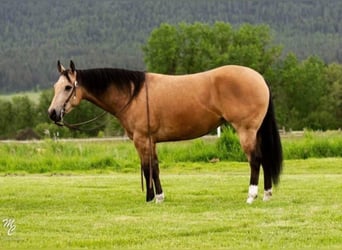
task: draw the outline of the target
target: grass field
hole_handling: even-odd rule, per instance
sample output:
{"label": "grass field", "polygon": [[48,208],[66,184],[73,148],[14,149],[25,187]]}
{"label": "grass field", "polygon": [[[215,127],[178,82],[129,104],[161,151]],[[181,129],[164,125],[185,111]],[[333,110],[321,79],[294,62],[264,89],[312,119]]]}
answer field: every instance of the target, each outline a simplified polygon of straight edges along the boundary
{"label": "grass field", "polygon": [[92,171],[76,172],[69,172],[62,174],[2,174],[0,181],[1,192],[0,201],[0,219],[15,219],[14,224],[15,228],[12,235],[7,235],[10,225],[0,226],[0,249],[116,249],[278,249],[342,249],[342,158],[326,158],[322,159],[290,160],[285,162],[285,167],[279,187],[275,189],[273,199],[265,204],[260,198],[251,205],[245,204],[249,174],[247,163],[228,162],[210,163],[176,163],[173,167],[166,166],[161,171],[161,177],[166,197],[164,204],[144,203],[145,194],[140,191],[140,175],[138,167],[135,171],[121,172],[111,171],[99,174]]}
{"label": "grass field", "polygon": [[[140,165],[137,153],[131,141],[95,140],[77,140],[61,141],[44,140],[40,141],[26,143],[12,142],[0,142],[0,174],[27,173],[61,173],[91,171],[94,173],[105,173],[109,171],[124,172],[136,172],[139,165]],[[196,140],[171,143],[162,143],[158,145],[158,153],[161,169],[176,168],[180,165],[182,169],[185,162],[187,166],[191,165],[194,169],[198,165],[209,162],[213,159],[224,161],[246,161],[246,158],[242,152],[237,138],[232,147],[227,149],[221,142],[216,139],[205,139],[201,138]],[[328,131],[330,132],[320,133],[305,132],[304,136],[282,138],[284,157],[286,160],[293,159],[321,158],[332,157],[342,157],[342,131]],[[223,169],[217,165],[209,165],[208,168],[214,171],[220,171]],[[176,167],[174,163],[179,163]]]}

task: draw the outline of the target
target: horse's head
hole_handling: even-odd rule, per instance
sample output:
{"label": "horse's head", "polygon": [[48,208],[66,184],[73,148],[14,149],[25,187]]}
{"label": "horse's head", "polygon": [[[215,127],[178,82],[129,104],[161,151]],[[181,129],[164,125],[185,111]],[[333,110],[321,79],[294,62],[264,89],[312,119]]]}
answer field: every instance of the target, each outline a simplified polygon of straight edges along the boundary
{"label": "horse's head", "polygon": [[58,122],[62,121],[64,114],[70,112],[73,108],[79,104],[82,98],[82,92],[78,86],[76,74],[76,70],[73,61],[70,61],[70,69],[65,69],[58,60],[57,66],[60,76],[58,80],[54,86],[54,96],[48,111],[49,116],[53,121]]}

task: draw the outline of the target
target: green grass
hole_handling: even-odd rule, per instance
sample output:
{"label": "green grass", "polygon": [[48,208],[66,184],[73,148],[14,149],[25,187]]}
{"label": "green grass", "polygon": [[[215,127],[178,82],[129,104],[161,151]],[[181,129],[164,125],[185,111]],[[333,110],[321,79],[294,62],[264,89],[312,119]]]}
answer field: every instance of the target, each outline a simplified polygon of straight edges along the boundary
{"label": "green grass", "polygon": [[0,144],[0,155],[7,155],[0,158],[0,172],[7,173],[55,173],[81,171],[93,171],[97,172],[110,171],[121,171],[126,172],[136,168],[139,164],[139,159],[132,143],[130,142],[64,142],[44,141],[35,143],[6,143]]}
{"label": "green grass", "polygon": [[342,177],[342,157],[318,158],[312,156],[340,156],[341,132],[332,133],[308,133],[302,138],[283,138],[284,152],[287,157],[291,156],[298,160],[286,160],[280,186],[274,190],[274,196],[271,202],[265,203],[261,201],[262,185],[260,185],[260,198],[250,206],[245,203],[249,178],[249,168],[246,162],[221,161],[209,164],[209,160],[218,156],[216,140],[198,140],[186,142],[161,144],[158,148],[161,170],[161,178],[166,196],[165,204],[145,204],[145,194],[140,191],[140,172],[138,156],[131,142],[86,142],[82,141],[54,142],[49,140],[35,143],[0,143],[0,220],[14,218],[16,227],[14,235],[8,237],[6,228],[0,225],[0,249],[39,249],[43,248],[76,249],[147,249],[280,249],[340,249],[342,245]]}
{"label": "green grass", "polygon": [[[273,199],[265,204],[260,198],[251,205],[245,204],[249,174],[247,163],[230,162],[208,163],[178,163],[161,169],[161,177],[167,200],[162,204],[148,204],[144,202],[145,194],[140,191],[140,173],[138,167],[127,172],[110,172],[95,175],[93,171],[72,172],[62,175],[43,174],[3,175],[0,179],[1,194],[0,199],[0,219],[15,218],[16,232],[9,237],[5,228],[0,226],[0,249],[55,249],[244,249],[341,249],[342,245],[342,167],[342,158],[327,158],[323,159],[291,160],[285,162],[285,167],[279,187],[275,189]],[[67,157],[60,154],[60,158]]]}
{"label": "green grass", "polygon": [[[131,141],[58,141],[46,140],[34,143],[20,143],[14,142],[6,143],[0,142],[0,156],[5,156],[0,158],[0,173],[62,173],[80,171],[91,171],[95,173],[104,173],[112,171],[121,172],[134,172],[140,164],[137,153]],[[193,162],[207,163],[214,159],[218,159],[222,161],[246,161],[246,157],[242,153],[237,141],[230,146],[224,145],[216,139],[195,139],[197,140],[171,143],[162,143],[158,145],[158,153],[160,164],[162,168],[172,168],[176,163]],[[318,133],[306,132],[303,138],[291,137],[282,139],[284,155],[284,159],[300,159],[330,157],[342,157],[342,131],[333,131],[335,132]]]}

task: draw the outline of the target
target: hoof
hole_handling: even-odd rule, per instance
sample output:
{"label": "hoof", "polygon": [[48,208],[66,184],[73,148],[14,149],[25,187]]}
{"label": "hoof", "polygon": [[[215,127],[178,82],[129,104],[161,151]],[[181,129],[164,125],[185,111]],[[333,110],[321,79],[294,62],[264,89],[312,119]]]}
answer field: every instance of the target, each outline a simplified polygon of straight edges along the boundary
{"label": "hoof", "polygon": [[156,203],[158,204],[163,202],[165,198],[164,193],[160,193],[162,194],[156,194],[155,199],[156,197]]}
{"label": "hoof", "polygon": [[247,201],[246,200],[247,204],[252,204],[254,201],[255,199],[256,201],[257,195],[253,196],[248,196]]}
{"label": "hoof", "polygon": [[255,199],[256,199],[258,195],[257,196],[258,192],[258,186],[256,185],[250,185],[248,195],[247,201],[245,201],[249,204],[252,204]]}
{"label": "hoof", "polygon": [[153,201],[155,197],[154,193],[150,193],[152,194],[147,194],[146,198],[146,202],[149,203],[149,202],[153,202]]}
{"label": "hoof", "polygon": [[264,191],[264,195],[263,200],[265,202],[270,200],[272,196],[272,189],[271,189]]}

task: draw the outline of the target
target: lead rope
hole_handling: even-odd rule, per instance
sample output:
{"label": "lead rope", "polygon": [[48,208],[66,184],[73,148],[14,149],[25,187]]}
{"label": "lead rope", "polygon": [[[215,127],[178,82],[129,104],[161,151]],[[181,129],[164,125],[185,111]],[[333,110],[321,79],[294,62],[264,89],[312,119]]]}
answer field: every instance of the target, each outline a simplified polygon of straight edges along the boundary
{"label": "lead rope", "polygon": [[[150,174],[149,183],[149,188],[152,188],[152,178],[153,174],[152,163],[153,152],[152,145],[151,128],[150,121],[150,114],[149,99],[149,95],[147,82],[145,82],[146,100],[147,121],[147,125],[149,144],[149,176]],[[143,191],[143,170],[142,168],[141,175],[142,189]]]}
{"label": "lead rope", "polygon": [[58,122],[55,122],[55,124],[62,127],[63,126],[64,126],[70,129],[81,131],[88,131],[96,129],[96,127],[91,129],[83,129],[79,127],[85,125],[86,125],[96,121],[100,119],[102,117],[108,113],[105,111],[102,112],[102,113],[93,118],[89,120],[77,123],[71,124],[64,121],[62,123]]}

